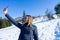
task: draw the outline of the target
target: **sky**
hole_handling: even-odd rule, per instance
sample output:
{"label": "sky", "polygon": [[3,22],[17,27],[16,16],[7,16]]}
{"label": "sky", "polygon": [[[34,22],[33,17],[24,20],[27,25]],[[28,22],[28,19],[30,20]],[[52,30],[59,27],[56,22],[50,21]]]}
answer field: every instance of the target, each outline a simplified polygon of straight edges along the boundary
{"label": "sky", "polygon": [[41,16],[47,14],[45,13],[47,9],[53,13],[55,13],[54,8],[59,2],[60,4],[60,0],[0,0],[0,17],[6,18],[5,17],[5,16],[3,12],[3,10],[7,5],[8,7],[8,14],[13,18],[22,17],[23,16],[23,12],[24,10],[27,15],[36,16]]}

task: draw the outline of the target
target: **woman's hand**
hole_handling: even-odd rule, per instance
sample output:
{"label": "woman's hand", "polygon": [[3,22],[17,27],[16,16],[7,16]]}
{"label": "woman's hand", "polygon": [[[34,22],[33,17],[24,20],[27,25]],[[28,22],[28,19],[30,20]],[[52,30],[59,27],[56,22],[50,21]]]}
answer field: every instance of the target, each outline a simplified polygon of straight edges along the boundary
{"label": "woman's hand", "polygon": [[8,12],[8,8],[7,7],[3,9],[4,14],[6,15]]}

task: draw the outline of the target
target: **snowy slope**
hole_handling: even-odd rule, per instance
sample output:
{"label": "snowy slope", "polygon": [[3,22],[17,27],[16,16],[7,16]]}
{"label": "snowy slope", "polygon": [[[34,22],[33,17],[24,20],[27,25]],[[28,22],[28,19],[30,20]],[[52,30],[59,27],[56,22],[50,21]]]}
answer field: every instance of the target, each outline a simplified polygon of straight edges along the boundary
{"label": "snowy slope", "polygon": [[43,22],[39,23],[34,24],[37,26],[38,30],[39,40],[54,40],[55,38],[54,34],[55,36],[54,32],[55,34],[55,29],[57,25],[58,21],[59,20],[51,20],[49,21],[48,21]]}
{"label": "snowy slope", "polygon": [[[37,20],[32,23],[37,26],[38,32],[39,40],[60,40],[60,19],[53,19],[55,20],[46,21],[48,20],[43,21]],[[18,40],[19,35],[20,33],[19,34],[20,30],[20,29],[16,27],[13,25],[13,26],[1,29],[0,30],[0,40]]]}

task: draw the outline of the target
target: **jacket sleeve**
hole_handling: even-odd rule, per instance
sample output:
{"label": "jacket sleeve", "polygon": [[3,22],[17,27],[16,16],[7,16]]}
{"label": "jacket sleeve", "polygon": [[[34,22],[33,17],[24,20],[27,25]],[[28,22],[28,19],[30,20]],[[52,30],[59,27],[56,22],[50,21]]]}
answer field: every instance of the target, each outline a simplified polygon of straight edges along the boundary
{"label": "jacket sleeve", "polygon": [[16,21],[11,17],[7,14],[5,16],[15,25],[19,28],[21,28],[22,24],[21,24]]}
{"label": "jacket sleeve", "polygon": [[33,34],[34,36],[34,40],[38,40],[38,35],[37,28],[38,27],[34,26]]}

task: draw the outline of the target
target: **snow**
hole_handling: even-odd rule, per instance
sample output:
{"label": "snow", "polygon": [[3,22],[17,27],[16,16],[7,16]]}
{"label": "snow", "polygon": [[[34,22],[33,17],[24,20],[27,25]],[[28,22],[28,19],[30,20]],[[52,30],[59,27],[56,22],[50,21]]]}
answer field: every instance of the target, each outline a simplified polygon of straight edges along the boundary
{"label": "snow", "polygon": [[[38,19],[39,20],[34,21],[33,24],[37,26],[38,32],[38,34],[39,40],[60,40],[60,19],[47,20],[42,21]],[[11,27],[7,27],[7,28],[0,29],[0,40],[18,40],[19,35],[20,33],[20,29],[13,25]]]}
{"label": "snow", "polygon": [[55,18],[56,20],[58,18],[56,14],[52,16]]}
{"label": "snow", "polygon": [[14,25],[12,26],[7,28],[1,29],[0,30],[0,40],[17,40],[19,35],[20,30],[16,27]]}

